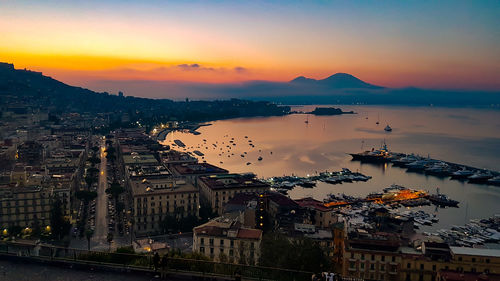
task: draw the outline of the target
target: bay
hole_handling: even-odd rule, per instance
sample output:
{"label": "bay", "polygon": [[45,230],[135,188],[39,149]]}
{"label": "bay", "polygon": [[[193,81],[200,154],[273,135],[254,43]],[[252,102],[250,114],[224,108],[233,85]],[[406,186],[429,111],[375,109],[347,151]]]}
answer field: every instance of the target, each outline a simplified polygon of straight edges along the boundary
{"label": "bay", "polygon": [[[489,109],[419,107],[340,106],[345,111],[352,110],[357,113],[352,115],[320,116],[297,114],[278,117],[247,118],[215,121],[212,125],[199,128],[200,135],[176,131],[168,135],[163,144],[172,144],[174,139],[181,139],[186,145],[185,151],[198,150],[205,154],[204,160],[233,172],[253,172],[260,178],[295,174],[301,176],[311,175],[325,170],[336,171],[344,167],[374,177],[367,182],[359,182],[334,185],[319,182],[315,188],[295,188],[288,193],[292,199],[311,197],[321,200],[329,194],[343,193],[356,196],[365,196],[372,192],[379,191],[393,183],[434,193],[438,187],[441,192],[460,202],[459,208],[438,208],[431,206],[414,208],[437,214],[441,221],[428,229],[447,228],[465,223],[474,218],[486,218],[500,212],[500,187],[473,184],[408,172],[391,164],[381,165],[363,164],[351,160],[349,153],[379,148],[384,141],[392,151],[417,154],[447,161],[498,171],[500,150],[500,111]],[[293,107],[293,109],[308,112],[316,106]],[[388,133],[382,129],[389,124],[394,130]]]}

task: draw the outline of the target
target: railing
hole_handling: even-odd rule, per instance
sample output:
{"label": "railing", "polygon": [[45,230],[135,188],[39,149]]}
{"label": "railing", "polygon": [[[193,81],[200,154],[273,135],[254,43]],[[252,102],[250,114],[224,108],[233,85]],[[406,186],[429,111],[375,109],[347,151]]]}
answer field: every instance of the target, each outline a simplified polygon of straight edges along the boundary
{"label": "railing", "polygon": [[[78,263],[111,267],[117,269],[122,268],[128,270],[154,271],[152,254],[133,254],[90,251],[79,249],[59,247],[50,245],[46,245],[17,242],[0,241],[0,255],[15,256],[36,259],[73,263]],[[169,273],[181,273],[208,276],[218,276],[226,278],[234,278],[237,274],[247,280],[311,280],[312,272],[267,267],[246,265],[180,258],[168,258],[167,265],[158,269],[160,271],[165,271]]]}

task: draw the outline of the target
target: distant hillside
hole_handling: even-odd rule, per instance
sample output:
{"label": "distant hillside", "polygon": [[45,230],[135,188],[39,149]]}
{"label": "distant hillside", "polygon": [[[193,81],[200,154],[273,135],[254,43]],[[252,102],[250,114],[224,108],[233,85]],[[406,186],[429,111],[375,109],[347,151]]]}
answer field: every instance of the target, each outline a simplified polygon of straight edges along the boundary
{"label": "distant hillside", "polygon": [[305,76],[300,76],[290,81],[290,83],[295,84],[309,85],[320,86],[332,89],[382,89],[383,87],[378,86],[367,83],[349,74],[343,73],[337,73],[324,79],[319,80],[303,77]]}
{"label": "distant hillside", "polygon": [[[32,107],[49,109],[53,113],[83,112],[96,113],[115,113],[119,116],[123,113],[128,113],[133,120],[149,120],[153,122],[167,120],[205,121],[250,116],[272,116],[289,114],[289,107],[280,107],[265,101],[253,101],[234,99],[219,101],[174,101],[167,99],[154,99],[112,95],[108,93],[99,93],[86,89],[65,84],[41,73],[27,70],[16,70],[12,64],[0,63],[0,107],[17,106]],[[166,91],[165,96],[169,96]]]}

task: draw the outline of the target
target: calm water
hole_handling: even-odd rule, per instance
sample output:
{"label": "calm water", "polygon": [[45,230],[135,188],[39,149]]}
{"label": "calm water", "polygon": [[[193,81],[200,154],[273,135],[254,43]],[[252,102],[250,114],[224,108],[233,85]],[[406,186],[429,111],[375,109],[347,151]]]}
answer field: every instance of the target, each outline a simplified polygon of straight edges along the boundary
{"label": "calm water", "polygon": [[[384,140],[392,151],[414,153],[448,161],[479,167],[498,170],[500,147],[500,112],[496,110],[398,107],[350,106],[341,106],[345,110],[353,110],[359,114],[334,116],[292,115],[281,117],[235,119],[213,122],[211,126],[199,128],[200,135],[177,132],[168,135],[165,144],[171,144],[174,139],[179,139],[186,143],[188,152],[197,149],[204,153],[206,161],[220,166],[232,172],[254,172],[260,177],[267,177],[296,174],[302,176],[326,170],[333,171],[346,167],[373,177],[370,181],[335,185],[318,182],[318,186],[312,189],[296,188],[289,192],[290,197],[299,198],[310,196],[321,200],[331,193],[342,193],[359,196],[364,196],[371,192],[380,190],[394,183],[409,187],[427,190],[434,193],[437,187],[444,193],[461,202],[459,208],[450,208],[420,207],[426,211],[437,214],[441,221],[432,228],[446,228],[452,225],[466,223],[469,219],[487,217],[500,212],[500,187],[477,185],[413,173],[408,173],[403,169],[389,165],[375,165],[353,162],[346,153],[378,148]],[[383,129],[388,123],[394,130],[387,134]],[[305,111],[312,110],[314,106],[296,108]],[[229,144],[232,137],[237,146]],[[202,145],[204,139],[208,140],[206,145]],[[249,139],[254,145],[253,149],[249,144]],[[262,162],[256,159],[262,155]],[[247,152],[244,158],[239,156]],[[380,124],[376,125],[378,119]]]}

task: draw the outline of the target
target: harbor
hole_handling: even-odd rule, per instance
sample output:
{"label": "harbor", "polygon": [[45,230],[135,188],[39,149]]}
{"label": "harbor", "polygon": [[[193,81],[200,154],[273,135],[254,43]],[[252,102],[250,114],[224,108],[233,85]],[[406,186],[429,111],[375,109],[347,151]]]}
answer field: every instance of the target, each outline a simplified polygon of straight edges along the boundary
{"label": "harbor", "polygon": [[300,186],[306,188],[312,188],[316,186],[316,182],[319,181],[324,182],[330,184],[340,184],[350,182],[361,181],[365,182],[371,179],[371,176],[364,175],[358,172],[353,172],[346,168],[344,168],[340,171],[336,171],[332,172],[327,171],[318,173],[315,175],[303,177],[292,175],[293,176],[272,177],[263,179],[263,181],[267,182],[272,188],[281,193],[286,194],[288,190],[292,189],[296,186]]}
{"label": "harbor", "polygon": [[431,158],[430,155],[426,157],[414,154],[399,153],[390,151],[385,142],[380,149],[361,152],[359,153],[349,153],[352,157],[352,161],[359,161],[363,163],[383,164],[390,163],[395,167],[399,167],[405,169],[409,172],[419,173],[442,178],[448,178],[452,180],[457,180],[469,183],[492,185],[493,186],[500,186],[500,172],[478,168]]}

